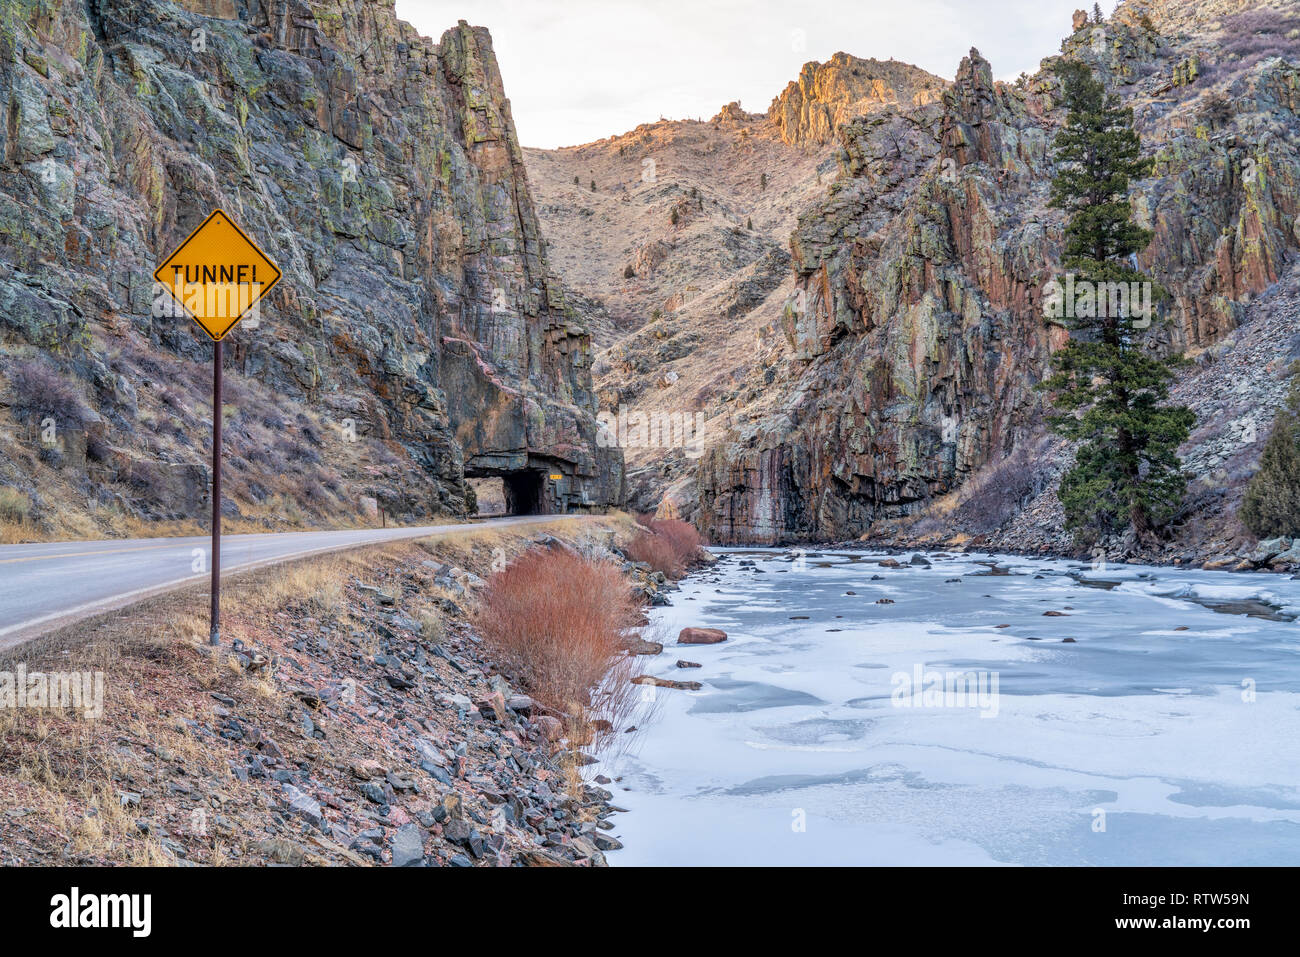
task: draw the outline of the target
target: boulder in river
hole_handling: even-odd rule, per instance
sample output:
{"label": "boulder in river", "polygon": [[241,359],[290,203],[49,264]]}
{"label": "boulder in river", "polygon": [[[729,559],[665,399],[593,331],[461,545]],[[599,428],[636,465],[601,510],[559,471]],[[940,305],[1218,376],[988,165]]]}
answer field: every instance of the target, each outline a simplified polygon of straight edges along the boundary
{"label": "boulder in river", "polygon": [[686,627],[679,632],[678,643],[685,644],[711,644],[723,642],[727,639],[727,634],[720,629],[697,627]]}
{"label": "boulder in river", "polygon": [[697,681],[681,681],[656,677],[648,675],[640,675],[631,679],[631,684],[642,685],[650,685],[678,690],[701,690],[702,684]]}

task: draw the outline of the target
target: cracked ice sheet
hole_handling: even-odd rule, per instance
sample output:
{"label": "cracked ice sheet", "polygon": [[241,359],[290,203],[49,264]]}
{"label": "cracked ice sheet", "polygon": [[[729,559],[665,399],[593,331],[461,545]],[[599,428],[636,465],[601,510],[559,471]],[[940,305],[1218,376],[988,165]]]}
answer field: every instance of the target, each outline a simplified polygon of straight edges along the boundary
{"label": "cracked ice sheet", "polygon": [[[970,556],[932,557],[933,567],[890,569],[826,552],[795,563],[788,552],[737,550],[723,566],[687,581],[671,607],[654,610],[670,641],[661,657],[640,659],[646,673],[703,681],[702,692],[658,691],[659,712],[630,750],[592,769],[623,780],[609,786],[628,813],[614,819],[626,849],[608,855],[617,864],[1295,864],[1300,858],[1300,636],[1296,623],[1226,615],[1168,594],[1231,594],[1288,606],[1300,603],[1300,583],[1279,577],[1112,566],[1100,572],[1070,563],[998,557],[1010,575],[991,575]],[[912,674],[919,663],[925,671],[988,671],[1000,678],[996,714],[981,718],[981,707],[896,707],[895,674]],[[671,645],[678,629],[689,624],[727,629],[729,641],[712,647]],[[1112,591],[1081,586],[1069,573],[1124,583]],[[675,669],[678,656],[703,663],[701,669]],[[740,558],[756,560],[765,574],[737,567]]]}

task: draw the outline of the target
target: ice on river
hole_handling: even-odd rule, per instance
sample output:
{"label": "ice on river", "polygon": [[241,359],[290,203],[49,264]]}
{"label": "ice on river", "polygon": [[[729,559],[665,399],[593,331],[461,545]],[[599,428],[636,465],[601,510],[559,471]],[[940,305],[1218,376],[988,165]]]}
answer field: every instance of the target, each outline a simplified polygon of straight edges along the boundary
{"label": "ice on river", "polygon": [[[612,818],[625,849],[608,854],[611,864],[973,864],[1206,865],[1300,863],[1300,623],[1300,582],[1282,577],[964,555],[927,555],[930,565],[880,566],[886,555],[721,549],[722,563],[691,578],[652,619],[667,641],[662,655],[638,659],[646,673],[703,682],[701,692],[654,689],[656,713],[624,753],[608,755],[590,770],[613,778],[614,803],[629,810]],[[675,644],[677,631],[688,624],[723,628],[729,641],[711,646]],[[678,658],[701,663],[702,668],[678,669]]]}

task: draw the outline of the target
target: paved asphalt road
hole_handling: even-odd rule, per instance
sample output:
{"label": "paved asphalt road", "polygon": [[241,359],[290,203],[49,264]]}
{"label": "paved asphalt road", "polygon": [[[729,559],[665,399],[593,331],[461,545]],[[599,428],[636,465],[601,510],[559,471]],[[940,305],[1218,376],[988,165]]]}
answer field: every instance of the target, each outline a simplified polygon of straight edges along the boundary
{"label": "paved asphalt road", "polygon": [[[208,568],[209,536],[181,538],[127,539],[0,546],[0,648],[11,647],[54,628],[170,590],[209,579],[210,571],[193,572],[195,560],[201,554],[203,570]],[[552,521],[566,516],[544,515],[495,518],[468,524],[399,528],[230,535],[222,537],[222,574],[324,552],[401,539],[432,537],[470,529]]]}

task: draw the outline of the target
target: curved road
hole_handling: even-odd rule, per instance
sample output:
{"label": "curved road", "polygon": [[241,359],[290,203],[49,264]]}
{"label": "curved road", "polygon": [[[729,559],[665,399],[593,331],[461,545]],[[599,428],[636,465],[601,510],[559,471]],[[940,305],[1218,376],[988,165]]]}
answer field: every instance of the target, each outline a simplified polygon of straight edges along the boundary
{"label": "curved road", "polygon": [[[71,622],[133,603],[147,597],[209,579],[209,536],[180,538],[127,539],[0,546],[0,648],[10,647]],[[224,535],[221,544],[222,574],[286,561],[308,555],[397,540],[432,537],[480,528],[555,521],[580,516],[538,515],[496,518],[465,524],[400,528]]]}

